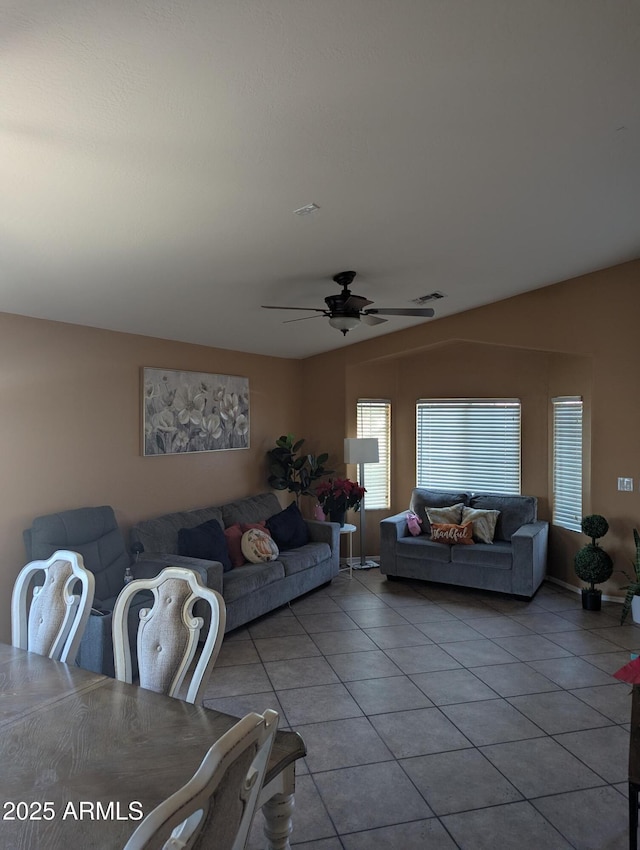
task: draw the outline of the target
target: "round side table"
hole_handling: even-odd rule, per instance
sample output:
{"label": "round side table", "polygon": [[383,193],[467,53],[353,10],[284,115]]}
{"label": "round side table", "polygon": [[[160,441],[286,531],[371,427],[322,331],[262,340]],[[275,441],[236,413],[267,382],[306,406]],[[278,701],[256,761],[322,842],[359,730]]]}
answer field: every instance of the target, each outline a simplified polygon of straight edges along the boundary
{"label": "round side table", "polygon": [[[352,546],[352,538],[353,532],[355,532],[357,527],[353,524],[345,523],[340,529],[340,535],[348,534],[349,546],[349,557],[346,561],[346,565],[339,568],[340,572],[348,570],[350,580],[352,577],[352,567],[353,563]],[[340,563],[343,563],[342,559]]]}

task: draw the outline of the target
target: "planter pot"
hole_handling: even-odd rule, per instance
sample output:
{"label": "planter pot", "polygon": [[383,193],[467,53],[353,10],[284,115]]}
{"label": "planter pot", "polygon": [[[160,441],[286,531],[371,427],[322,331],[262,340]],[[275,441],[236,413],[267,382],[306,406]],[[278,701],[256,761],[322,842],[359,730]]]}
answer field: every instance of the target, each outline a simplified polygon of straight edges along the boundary
{"label": "planter pot", "polygon": [[640,596],[634,595],[632,599],[631,608],[632,618],[635,623],[640,623]]}
{"label": "planter pot", "polygon": [[345,519],[346,511],[329,511],[329,520],[332,522],[337,522],[342,527],[345,523]]}
{"label": "planter pot", "polygon": [[584,610],[595,611],[601,611],[601,603],[602,591],[598,589],[582,588],[582,606]]}

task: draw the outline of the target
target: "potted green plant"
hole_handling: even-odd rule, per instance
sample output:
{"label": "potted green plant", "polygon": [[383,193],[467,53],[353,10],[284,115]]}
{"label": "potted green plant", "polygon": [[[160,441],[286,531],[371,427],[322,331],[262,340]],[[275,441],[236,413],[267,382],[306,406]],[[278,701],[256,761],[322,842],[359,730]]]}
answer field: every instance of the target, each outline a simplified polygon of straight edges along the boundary
{"label": "potted green plant", "polygon": [[279,436],[276,442],[276,448],[267,451],[269,470],[268,484],[276,490],[287,490],[293,493],[298,504],[301,495],[315,495],[312,486],[315,481],[334,472],[324,467],[328,457],[328,453],[322,453],[316,456],[312,454],[300,454],[300,450],[304,443],[304,439],[295,440],[292,434]]}
{"label": "potted green plant", "polygon": [[595,514],[586,516],[582,519],[581,526],[582,532],[591,538],[591,543],[587,544],[576,553],[574,560],[575,572],[579,578],[590,583],[590,587],[582,589],[582,607],[586,610],[597,611],[601,610],[601,601],[602,591],[595,588],[595,584],[603,583],[612,575],[613,565],[611,557],[598,545],[597,540],[605,535],[609,528],[608,522],[603,516]]}
{"label": "potted green plant", "polygon": [[316,496],[325,514],[329,515],[329,520],[337,522],[342,526],[344,525],[346,510],[351,509],[358,511],[366,489],[349,479],[337,479],[322,482],[317,486]]}
{"label": "potted green plant", "polygon": [[634,622],[640,622],[640,533],[634,527],[633,531],[635,547],[635,557],[632,563],[634,573],[633,577],[624,571],[621,572],[629,579],[629,583],[620,589],[626,590],[621,616],[621,623],[622,625],[631,609]]}

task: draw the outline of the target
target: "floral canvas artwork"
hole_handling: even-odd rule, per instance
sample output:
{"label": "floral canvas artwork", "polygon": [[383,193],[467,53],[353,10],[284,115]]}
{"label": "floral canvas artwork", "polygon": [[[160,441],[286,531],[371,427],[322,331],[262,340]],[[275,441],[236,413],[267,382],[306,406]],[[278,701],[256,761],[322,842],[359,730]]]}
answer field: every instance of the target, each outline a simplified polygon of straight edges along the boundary
{"label": "floral canvas artwork", "polygon": [[249,448],[249,392],[248,379],[243,377],[149,368],[143,368],[143,396],[144,456]]}

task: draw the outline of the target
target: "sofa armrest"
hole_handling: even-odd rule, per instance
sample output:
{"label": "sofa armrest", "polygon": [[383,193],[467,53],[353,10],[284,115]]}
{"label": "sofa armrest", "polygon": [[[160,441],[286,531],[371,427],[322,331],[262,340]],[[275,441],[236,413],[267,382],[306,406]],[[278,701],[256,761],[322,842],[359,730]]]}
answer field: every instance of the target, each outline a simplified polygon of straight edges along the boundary
{"label": "sofa armrest", "polygon": [[334,565],[334,571],[337,573],[339,569],[340,551],[340,527],[338,523],[315,520],[305,520],[308,529],[311,542],[320,542],[327,543],[331,550],[331,559]]}
{"label": "sofa armrest", "polygon": [[380,572],[387,575],[397,575],[396,556],[396,545],[398,540],[408,535],[408,531],[405,512],[383,519],[380,523]]}
{"label": "sofa armrest", "polygon": [[76,662],[77,666],[112,677],[115,675],[113,658],[112,635],[112,611],[105,612],[92,609],[80,645]]}
{"label": "sofa armrest", "polygon": [[[80,645],[77,661],[77,666],[115,678],[113,643],[113,610],[93,607],[91,611]],[[153,596],[149,590],[135,595],[128,612],[127,623],[128,638],[131,652],[132,674],[135,680],[138,674],[137,647],[137,635],[140,618],[140,611],[149,606]]]}
{"label": "sofa armrest", "polygon": [[176,566],[190,569],[200,576],[206,586],[222,593],[223,587],[223,565],[219,562],[168,553],[141,553],[138,561],[131,566],[134,577],[144,578],[155,577],[165,566]]}
{"label": "sofa armrest", "polygon": [[549,524],[547,521],[535,521],[522,526],[511,536],[513,563],[512,593],[531,598],[544,579],[546,574]]}
{"label": "sofa armrest", "polygon": [[340,526],[336,523],[316,520],[305,520],[308,529],[311,542],[327,542],[333,549],[339,544],[339,530]]}

